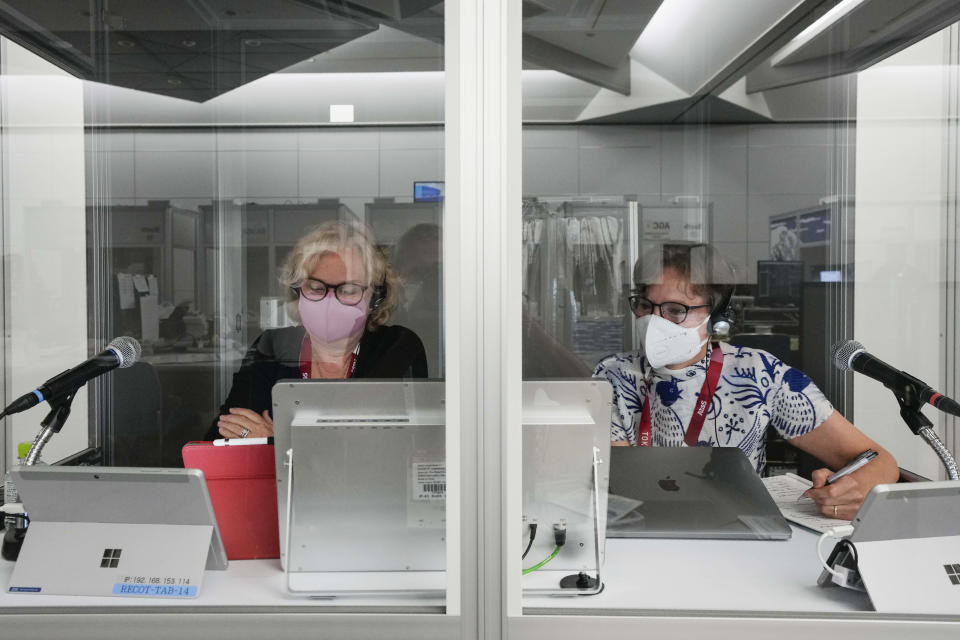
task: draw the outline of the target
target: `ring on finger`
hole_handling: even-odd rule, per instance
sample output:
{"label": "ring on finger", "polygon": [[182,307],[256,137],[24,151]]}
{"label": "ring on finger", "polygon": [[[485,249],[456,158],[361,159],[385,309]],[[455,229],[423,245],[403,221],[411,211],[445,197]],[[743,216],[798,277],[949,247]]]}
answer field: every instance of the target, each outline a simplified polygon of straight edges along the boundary
{"label": "ring on finger", "polygon": [[[838,514],[838,507],[839,506],[835,505],[833,507],[833,515],[835,518]],[[244,437],[246,436],[242,436],[240,437]]]}
{"label": "ring on finger", "polygon": [[[250,429],[243,427],[239,433],[239,437],[242,438],[246,438],[250,433]],[[836,513],[836,508],[834,509],[835,513]]]}

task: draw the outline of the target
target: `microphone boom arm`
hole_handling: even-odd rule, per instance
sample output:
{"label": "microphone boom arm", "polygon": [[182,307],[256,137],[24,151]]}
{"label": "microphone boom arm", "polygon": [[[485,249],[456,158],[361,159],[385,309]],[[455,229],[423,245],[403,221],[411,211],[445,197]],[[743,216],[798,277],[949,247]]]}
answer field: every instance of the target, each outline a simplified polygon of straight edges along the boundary
{"label": "microphone boom arm", "polygon": [[946,470],[949,480],[959,480],[957,462],[936,434],[932,422],[919,410],[924,404],[912,383],[905,386],[902,394],[893,392],[900,406],[900,415],[904,421],[914,434],[921,436],[926,443],[931,447],[940,459]]}
{"label": "microphone boom arm", "polygon": [[44,447],[54,434],[59,433],[69,416],[73,399],[80,387],[76,386],[73,390],[47,400],[52,409],[41,423],[41,429],[30,448],[24,461],[25,466],[35,465]]}

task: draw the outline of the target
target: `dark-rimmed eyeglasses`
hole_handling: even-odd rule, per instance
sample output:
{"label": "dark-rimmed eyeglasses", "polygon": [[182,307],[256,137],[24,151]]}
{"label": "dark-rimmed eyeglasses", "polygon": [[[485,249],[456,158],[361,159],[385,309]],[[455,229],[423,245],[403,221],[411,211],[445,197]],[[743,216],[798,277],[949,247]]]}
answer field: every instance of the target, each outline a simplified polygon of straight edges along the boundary
{"label": "dark-rimmed eyeglasses", "polygon": [[660,308],[660,315],[665,319],[676,324],[680,324],[684,322],[688,315],[689,311],[702,308],[710,308],[709,304],[690,306],[679,302],[671,301],[666,301],[662,303],[654,303],[644,296],[637,294],[628,296],[629,306],[637,318],[651,314],[657,306]]}
{"label": "dark-rimmed eyeglasses", "polygon": [[308,300],[317,302],[323,300],[332,289],[337,300],[344,305],[355,306],[361,302],[365,292],[369,287],[353,282],[346,282],[335,285],[326,283],[320,280],[308,277],[299,287],[293,287],[294,291]]}

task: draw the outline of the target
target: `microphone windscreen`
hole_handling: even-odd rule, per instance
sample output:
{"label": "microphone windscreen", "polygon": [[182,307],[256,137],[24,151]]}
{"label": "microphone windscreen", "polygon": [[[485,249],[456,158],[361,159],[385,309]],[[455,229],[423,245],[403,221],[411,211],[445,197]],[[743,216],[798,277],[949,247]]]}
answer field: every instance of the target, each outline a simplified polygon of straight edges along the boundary
{"label": "microphone windscreen", "polygon": [[856,352],[864,350],[864,346],[856,340],[848,340],[835,343],[832,348],[833,359],[836,367],[842,371],[847,371],[851,370],[850,359]]}
{"label": "microphone windscreen", "polygon": [[136,339],[126,336],[120,336],[112,340],[107,346],[107,348],[113,350],[117,355],[120,361],[119,368],[127,368],[131,366],[140,358],[142,350],[140,344]]}

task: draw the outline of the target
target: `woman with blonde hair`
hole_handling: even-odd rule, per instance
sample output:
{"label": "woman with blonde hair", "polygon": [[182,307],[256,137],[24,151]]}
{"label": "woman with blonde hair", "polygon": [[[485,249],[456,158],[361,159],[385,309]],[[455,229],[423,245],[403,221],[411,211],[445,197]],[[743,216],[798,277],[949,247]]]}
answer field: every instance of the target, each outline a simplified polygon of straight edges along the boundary
{"label": "woman with blonde hair", "polygon": [[301,322],[298,326],[264,331],[251,346],[234,378],[232,387],[218,418],[207,433],[207,439],[273,436],[273,426],[269,411],[272,387],[280,379],[427,378],[427,367],[423,344],[415,333],[401,326],[387,324],[397,305],[398,277],[366,227],[355,223],[333,221],[321,225],[303,236],[288,256],[280,278],[286,288],[288,313]]}

